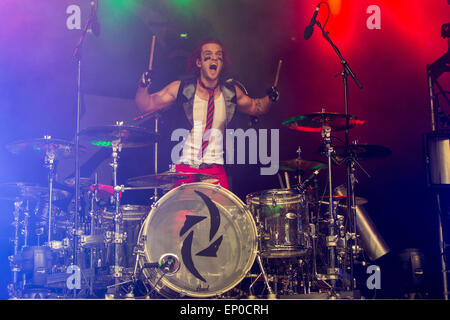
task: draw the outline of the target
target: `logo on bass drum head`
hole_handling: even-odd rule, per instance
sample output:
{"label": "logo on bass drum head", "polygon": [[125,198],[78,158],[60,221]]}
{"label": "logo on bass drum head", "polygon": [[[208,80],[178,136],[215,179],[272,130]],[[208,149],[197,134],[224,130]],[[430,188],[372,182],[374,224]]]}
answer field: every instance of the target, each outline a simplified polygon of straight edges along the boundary
{"label": "logo on bass drum head", "polygon": [[[203,201],[207,207],[210,217],[210,228],[209,239],[210,245],[204,249],[201,250],[195,254],[196,256],[211,257],[217,257],[217,252],[223,239],[223,235],[222,235],[214,241],[212,241],[217,233],[221,223],[219,210],[212,200],[207,196],[201,192],[197,191],[194,191]],[[197,278],[204,282],[207,282],[199,272],[195,266],[192,255],[192,244],[195,231],[191,230],[183,242],[181,250],[181,254],[183,262],[187,269]],[[180,231],[180,238],[194,226],[208,217],[203,216],[199,216],[185,215],[186,220]]]}

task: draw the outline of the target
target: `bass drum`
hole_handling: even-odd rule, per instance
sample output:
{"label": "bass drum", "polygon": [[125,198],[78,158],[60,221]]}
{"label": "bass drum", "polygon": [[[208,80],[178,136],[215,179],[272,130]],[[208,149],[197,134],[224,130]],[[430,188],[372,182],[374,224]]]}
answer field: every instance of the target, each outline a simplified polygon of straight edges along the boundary
{"label": "bass drum", "polygon": [[[204,298],[218,296],[230,290],[240,283],[252,266],[255,260],[257,252],[257,233],[255,223],[250,212],[239,198],[229,191],[217,185],[206,183],[188,183],[173,189],[163,196],[152,209],[141,228],[138,246],[141,250],[139,264],[146,281],[163,296],[167,298],[178,298],[185,297]],[[157,262],[164,255],[169,253],[176,255],[179,259],[180,268],[177,272],[164,274],[161,269],[147,268],[145,264]]]}

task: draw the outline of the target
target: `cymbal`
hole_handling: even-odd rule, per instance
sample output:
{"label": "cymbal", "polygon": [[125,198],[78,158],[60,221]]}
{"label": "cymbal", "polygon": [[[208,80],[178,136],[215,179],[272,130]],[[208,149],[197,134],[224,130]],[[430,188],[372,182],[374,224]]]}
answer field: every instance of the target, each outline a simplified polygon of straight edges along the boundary
{"label": "cymbal", "polygon": [[[80,187],[83,188],[87,188],[94,184],[94,179],[92,178],[84,177],[80,177],[79,182]],[[64,180],[64,184],[69,187],[74,188],[75,186],[75,177],[69,177]]]}
{"label": "cymbal", "polygon": [[280,163],[280,167],[279,169],[283,171],[300,171],[319,170],[324,168],[328,166],[325,163],[317,161],[310,161],[296,158],[291,160],[281,161]]}
{"label": "cymbal", "polygon": [[[368,203],[368,200],[362,197],[355,196],[355,200],[357,205],[362,205]],[[333,200],[335,201],[339,201],[344,200],[348,197],[345,195],[333,195]],[[329,196],[327,195],[325,195],[322,197],[328,200],[329,198]]]}
{"label": "cymbal", "polygon": [[207,174],[194,173],[174,172],[163,172],[165,173],[147,175],[131,178],[127,180],[128,184],[135,187],[157,188],[166,189],[170,189],[174,184],[180,180],[189,179],[194,179],[190,182],[214,182],[218,180],[211,175]]}
{"label": "cymbal", "polygon": [[[28,200],[48,199],[49,195],[49,188],[35,184],[23,182],[13,182],[11,183],[6,183],[0,184],[0,199],[13,201]],[[52,188],[52,201],[62,200],[67,198],[71,194],[68,191],[57,188]]]}
{"label": "cymbal", "polygon": [[[60,139],[56,139],[46,136],[47,137],[28,140],[22,140],[10,143],[5,148],[14,154],[19,154],[27,152],[35,152],[44,154],[51,153],[57,157],[64,157],[66,158],[74,155],[75,151],[75,145],[71,142],[64,140]],[[80,150],[83,151],[86,149],[84,147],[80,147]]]}
{"label": "cymbal", "polygon": [[319,112],[317,113],[308,114],[304,115],[296,116],[285,121],[282,124],[293,130],[309,132],[321,132],[323,126],[327,126],[331,128],[332,131],[340,131],[353,128],[364,124],[364,120],[361,120],[354,116],[336,113],[331,113]]}
{"label": "cymbal", "polygon": [[114,142],[116,142],[125,148],[133,148],[147,146],[157,140],[156,134],[141,127],[117,124],[115,125],[108,125],[91,127],[83,130],[79,134],[81,138],[87,139],[90,144],[96,146],[111,147]]}
{"label": "cymbal", "polygon": [[[392,154],[392,152],[389,148],[382,146],[377,145],[361,144],[349,144],[349,150],[348,154],[345,146],[337,146],[333,147],[335,152],[336,156],[342,159],[349,155],[352,155],[359,159],[369,159],[386,157]],[[323,153],[323,147],[321,147],[319,152]]]}

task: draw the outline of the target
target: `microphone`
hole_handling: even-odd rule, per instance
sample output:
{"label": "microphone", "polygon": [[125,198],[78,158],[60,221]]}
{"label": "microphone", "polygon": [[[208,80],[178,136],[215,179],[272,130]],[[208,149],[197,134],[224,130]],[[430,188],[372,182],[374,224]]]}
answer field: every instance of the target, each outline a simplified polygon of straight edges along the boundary
{"label": "microphone", "polygon": [[179,259],[176,254],[168,253],[163,255],[162,255],[158,261],[159,262],[151,263],[145,263],[143,267],[144,268],[150,268],[161,269],[164,273],[165,274],[175,274],[180,268],[180,263]]}
{"label": "microphone", "polygon": [[306,189],[306,188],[315,176],[317,176],[319,172],[319,170],[315,170],[311,175],[310,177],[309,177],[305,180],[298,186],[296,188],[299,194],[303,193]]}
{"label": "microphone", "polygon": [[94,0],[90,2],[91,8],[91,29],[94,35],[98,37],[100,34],[100,24],[99,24],[97,15],[98,9],[98,0],[97,1],[97,5]]}
{"label": "microphone", "polygon": [[307,40],[312,36],[314,28],[314,24],[316,23],[316,17],[317,17],[320,6],[320,2],[319,4],[316,8],[309,24],[305,29],[304,34],[304,39]]}

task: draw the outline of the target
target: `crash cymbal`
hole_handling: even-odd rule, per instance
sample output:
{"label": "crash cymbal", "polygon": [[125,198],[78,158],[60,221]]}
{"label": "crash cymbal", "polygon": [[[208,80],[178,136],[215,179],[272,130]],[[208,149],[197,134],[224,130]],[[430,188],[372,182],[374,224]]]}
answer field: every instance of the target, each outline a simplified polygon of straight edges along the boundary
{"label": "crash cymbal", "polygon": [[195,173],[173,172],[166,172],[158,174],[153,174],[132,178],[127,180],[128,184],[135,187],[157,188],[166,189],[170,189],[174,184],[180,180],[190,179],[194,180],[190,182],[215,182],[218,180],[211,175],[205,174]]}
{"label": "crash cymbal", "polygon": [[[12,182],[10,183],[6,183],[0,184],[0,199],[13,201],[47,199],[48,201],[49,195],[49,188],[35,184],[23,182]],[[52,201],[62,200],[67,198],[71,194],[68,191],[57,188],[52,188]]]}
{"label": "crash cymbal", "polygon": [[280,167],[279,169],[283,171],[300,171],[319,170],[324,168],[328,166],[325,163],[317,161],[310,161],[296,158],[291,160],[281,161],[280,163]]}
{"label": "crash cymbal", "polygon": [[332,113],[318,112],[320,113],[315,113],[297,116],[282,122],[283,125],[291,129],[299,131],[312,132],[321,132],[323,126],[327,126],[331,128],[332,131],[341,131],[346,129],[350,129],[364,124],[364,120],[361,120],[354,116],[336,113]]}
{"label": "crash cymbal", "polygon": [[146,146],[151,144],[157,139],[156,134],[149,131],[143,128],[135,126],[118,124],[114,125],[109,125],[92,127],[85,129],[80,132],[80,138],[86,139],[91,145],[105,147],[111,147],[115,142],[126,148],[133,148]]}
{"label": "crash cymbal", "polygon": [[[49,153],[53,154],[56,158],[63,157],[65,158],[73,156],[75,152],[75,145],[71,142],[59,139],[55,139],[49,136],[45,136],[44,138],[40,138],[28,140],[23,140],[10,143],[5,148],[14,154],[20,154],[29,152],[38,153],[45,155]],[[85,148],[80,146],[80,150],[84,152]]]}

